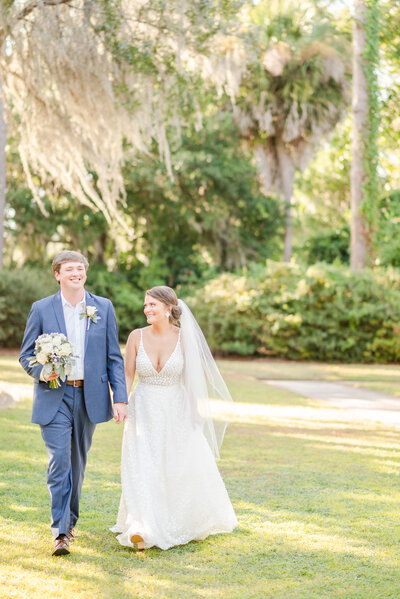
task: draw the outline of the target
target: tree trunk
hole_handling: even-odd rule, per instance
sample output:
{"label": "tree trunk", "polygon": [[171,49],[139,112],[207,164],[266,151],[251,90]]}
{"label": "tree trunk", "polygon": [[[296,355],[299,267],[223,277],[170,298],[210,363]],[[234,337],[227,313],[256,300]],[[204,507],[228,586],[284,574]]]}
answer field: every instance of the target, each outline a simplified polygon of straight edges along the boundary
{"label": "tree trunk", "polygon": [[363,67],[364,59],[363,55],[366,47],[366,39],[365,26],[367,6],[364,0],[355,0],[354,9],[353,40],[353,98],[352,103],[353,125],[352,159],[351,170],[351,245],[350,249],[351,259],[351,267],[354,272],[366,266],[368,240],[367,235],[366,221],[361,209],[363,198],[363,185],[365,181],[365,175],[363,165],[363,142],[366,138],[366,131],[368,116],[368,94],[367,83]]}
{"label": "tree trunk", "polygon": [[284,147],[278,147],[277,150],[280,172],[280,178],[281,190],[285,204],[285,226],[284,249],[284,262],[290,262],[292,251],[292,237],[293,233],[292,220],[292,206],[291,201],[292,199],[293,185],[295,170],[293,162],[289,154]]}
{"label": "tree trunk", "polygon": [[3,266],[4,242],[5,220],[6,181],[6,152],[7,130],[4,113],[4,107],[2,99],[0,94],[0,272]]}

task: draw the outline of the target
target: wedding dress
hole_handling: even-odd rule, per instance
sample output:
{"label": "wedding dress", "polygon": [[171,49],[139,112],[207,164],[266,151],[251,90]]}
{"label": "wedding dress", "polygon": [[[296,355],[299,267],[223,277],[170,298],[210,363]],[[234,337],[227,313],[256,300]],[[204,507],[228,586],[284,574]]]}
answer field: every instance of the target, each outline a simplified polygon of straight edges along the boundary
{"label": "wedding dress", "polygon": [[122,493],[116,525],[111,530],[119,534],[117,538],[123,546],[133,546],[129,538],[137,533],[143,538],[146,548],[154,546],[165,549],[194,540],[202,540],[211,534],[231,532],[237,524],[237,520],[212,452],[199,423],[194,422],[183,380],[184,359],[180,334],[175,348],[160,372],[155,369],[144,349],[142,331],[136,361],[136,370],[139,381],[130,397],[127,420],[125,424],[122,447],[121,474]]}

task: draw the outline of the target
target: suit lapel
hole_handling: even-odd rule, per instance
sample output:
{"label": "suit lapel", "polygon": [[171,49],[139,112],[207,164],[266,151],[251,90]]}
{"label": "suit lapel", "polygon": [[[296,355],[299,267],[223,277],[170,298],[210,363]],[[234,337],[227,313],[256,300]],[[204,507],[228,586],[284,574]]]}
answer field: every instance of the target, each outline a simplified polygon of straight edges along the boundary
{"label": "suit lapel", "polygon": [[[86,318],[85,319],[85,347],[84,345],[85,351],[85,357],[86,355],[86,351],[89,338],[91,329],[94,324],[90,319]],[[93,298],[90,293],[86,291],[85,294],[85,299],[86,307],[91,306],[96,306],[94,301]],[[88,322],[89,324],[89,329],[88,326]]]}
{"label": "suit lapel", "polygon": [[53,298],[52,303],[56,318],[59,328],[59,332],[60,332],[67,336],[67,334],[64,316],[61,297],[61,292],[59,291]]}

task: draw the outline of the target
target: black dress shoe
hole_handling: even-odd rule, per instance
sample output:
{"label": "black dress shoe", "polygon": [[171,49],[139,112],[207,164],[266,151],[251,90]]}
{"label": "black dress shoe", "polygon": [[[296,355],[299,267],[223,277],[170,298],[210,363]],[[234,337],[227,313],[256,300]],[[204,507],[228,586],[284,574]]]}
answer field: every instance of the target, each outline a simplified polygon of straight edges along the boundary
{"label": "black dress shoe", "polygon": [[54,544],[54,550],[52,554],[54,556],[66,555],[70,553],[69,548],[69,541],[67,536],[65,535],[61,535],[55,539]]}

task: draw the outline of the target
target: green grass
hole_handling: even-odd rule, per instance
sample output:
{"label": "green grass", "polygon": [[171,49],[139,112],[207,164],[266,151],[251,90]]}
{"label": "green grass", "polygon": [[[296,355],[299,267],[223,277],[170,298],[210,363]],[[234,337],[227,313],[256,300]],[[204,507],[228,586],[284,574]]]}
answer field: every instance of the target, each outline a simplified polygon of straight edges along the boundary
{"label": "green grass", "polygon": [[[400,486],[400,431],[378,424],[345,421],[340,410],[325,409],[323,402],[312,402],[286,391],[268,387],[257,379],[272,378],[267,372],[275,372],[275,378],[288,378],[295,372],[304,372],[304,365],[279,363],[279,368],[260,362],[227,361],[220,363],[240,409],[228,429],[219,465],[239,519],[239,527],[230,535],[220,535],[165,551],[150,549],[141,554],[120,546],[108,528],[114,524],[120,495],[119,468],[122,428],[111,422],[97,427],[88,463],[81,504],[81,515],[72,554],[64,559],[50,557],[49,502],[45,481],[47,458],[38,426],[30,423],[30,400],[22,401],[15,407],[0,411],[0,515],[0,598],[59,599],[193,599],[320,599],[324,598],[371,599],[400,597],[400,535],[399,524]],[[351,366],[310,365],[310,372],[324,372],[326,377],[335,376],[350,380]],[[393,383],[400,374],[399,367],[375,369],[374,385]],[[12,364],[0,359],[0,380],[15,380]],[[361,371],[361,381],[372,375],[371,366],[357,366],[352,371]],[[251,413],[253,409],[266,410],[256,422]]]}
{"label": "green grass", "polygon": [[32,380],[21,367],[16,357],[10,357],[0,356],[0,382],[11,382],[21,384],[32,384]]}

